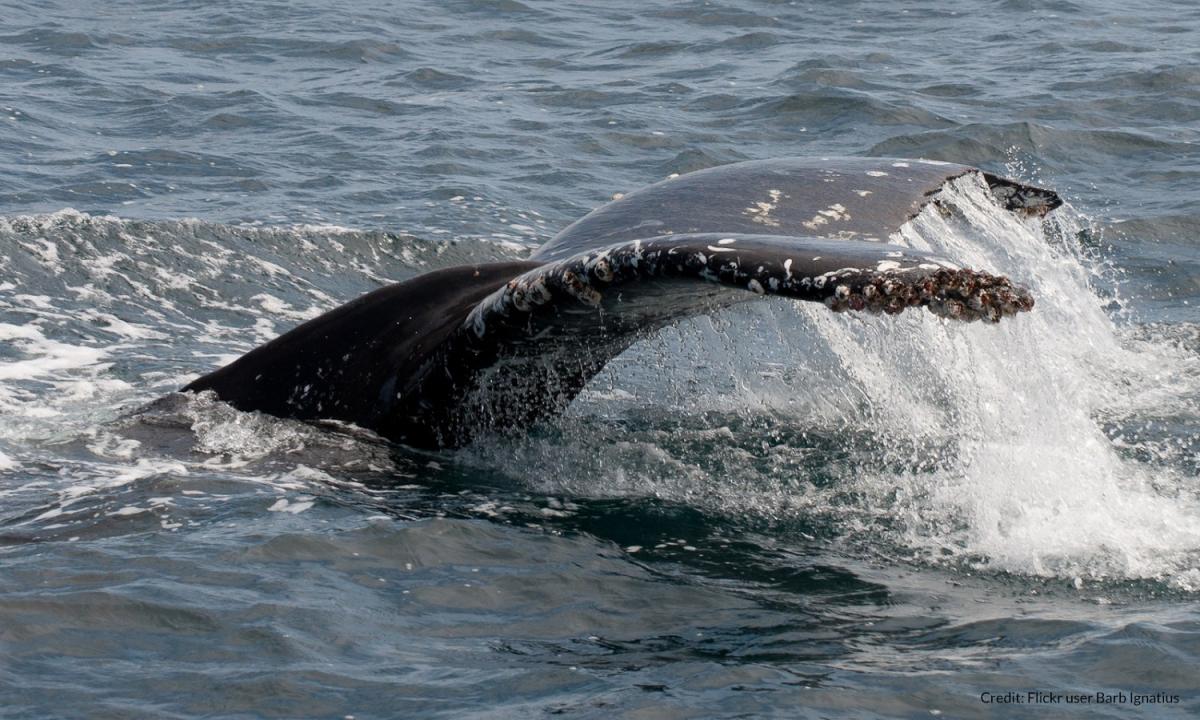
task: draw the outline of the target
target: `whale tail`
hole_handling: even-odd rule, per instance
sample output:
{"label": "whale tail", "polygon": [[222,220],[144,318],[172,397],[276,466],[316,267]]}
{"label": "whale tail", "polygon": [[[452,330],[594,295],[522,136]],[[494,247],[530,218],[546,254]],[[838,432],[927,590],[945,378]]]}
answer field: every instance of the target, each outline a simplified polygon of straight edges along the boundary
{"label": "whale tail", "polygon": [[[1003,277],[959,267],[952,260],[874,240],[844,238],[878,233],[911,217],[949,179],[970,171],[959,166],[918,167],[911,176],[886,179],[860,158],[840,164],[845,203],[818,197],[789,205],[785,202],[813,183],[813,161],[747,163],[695,173],[700,178],[662,183],[603,207],[574,224],[526,261],[447,268],[377,290],[306,323],[183,388],[192,392],[210,391],[240,409],[305,419],[338,419],[369,428],[395,441],[419,447],[454,447],[468,443],[482,430],[518,428],[561,412],[606,363],[640,339],[673,322],[767,294],[822,303],[832,310],[891,314],[922,307],[951,320],[996,322],[1034,307],[1030,293]],[[997,202],[1015,212],[1043,214],[1062,203],[1053,193],[982,173]],[[731,180],[737,192],[711,196],[713,182]],[[687,215],[682,210],[699,196],[716,198]],[[765,194],[769,201],[752,204],[746,198]],[[817,189],[830,192],[828,177]],[[690,231],[695,225],[720,231]]]}

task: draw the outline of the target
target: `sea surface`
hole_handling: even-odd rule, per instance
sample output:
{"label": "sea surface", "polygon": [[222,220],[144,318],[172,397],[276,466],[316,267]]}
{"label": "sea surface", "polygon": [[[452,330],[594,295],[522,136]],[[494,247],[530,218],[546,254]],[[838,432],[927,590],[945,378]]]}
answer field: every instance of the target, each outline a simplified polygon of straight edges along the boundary
{"label": "sea surface", "polygon": [[[9,718],[1180,718],[1200,716],[1200,5],[1183,1],[712,2],[65,0],[0,1],[0,717]],[[999,326],[947,324],[925,312],[877,319],[773,300],[685,323],[637,345],[600,375],[561,419],[451,452],[412,451],[350,426],[277,420],[172,391],[304,320],[379,286],[453,264],[521,258],[594,206],[668,176],[730,162],[792,155],[918,157],[965,163],[1056,189],[1069,203],[1044,224],[1003,214],[967,181],[944,192],[953,217],[924,213],[893,239],[1012,276],[1037,294],[1036,310]]]}

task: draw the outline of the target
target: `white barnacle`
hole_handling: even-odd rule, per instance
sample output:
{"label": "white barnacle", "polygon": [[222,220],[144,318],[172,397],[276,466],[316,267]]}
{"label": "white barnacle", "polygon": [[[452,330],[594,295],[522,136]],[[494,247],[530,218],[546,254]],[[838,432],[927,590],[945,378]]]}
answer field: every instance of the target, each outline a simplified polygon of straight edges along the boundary
{"label": "white barnacle", "polygon": [[590,306],[598,306],[603,296],[596,290],[585,283],[580,277],[570,270],[566,270],[561,277],[564,289],[579,301]]}
{"label": "white barnacle", "polygon": [[594,276],[598,279],[605,282],[611,282],[614,278],[614,272],[607,256],[601,255],[589,263],[589,269]]}
{"label": "white barnacle", "polygon": [[747,284],[747,288],[751,291],[757,294],[761,295],[765,294],[765,290],[761,283],[757,279],[751,278]]}
{"label": "white barnacle", "polygon": [[876,270],[882,272],[900,269],[900,263],[893,260],[885,260],[877,262]]}

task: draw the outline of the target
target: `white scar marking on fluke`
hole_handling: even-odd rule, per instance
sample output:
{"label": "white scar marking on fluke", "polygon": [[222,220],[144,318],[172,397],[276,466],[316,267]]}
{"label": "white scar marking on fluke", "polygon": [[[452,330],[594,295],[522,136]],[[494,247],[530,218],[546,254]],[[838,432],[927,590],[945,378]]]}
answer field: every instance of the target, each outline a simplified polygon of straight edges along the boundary
{"label": "white scar marking on fluke", "polygon": [[896,162],[892,163],[892,167],[901,168],[906,168],[910,167],[909,163],[905,162]]}
{"label": "white scar marking on fluke", "polygon": [[811,230],[815,230],[831,221],[850,220],[851,216],[843,205],[839,203],[834,203],[824,210],[819,210],[815,216],[811,219],[802,223],[807,228]]}
{"label": "white scar marking on fluke", "polygon": [[877,170],[869,170],[871,171],[866,171],[866,175],[873,177],[884,177],[888,176],[888,172]]}
{"label": "white scar marking on fluke", "polygon": [[725,238],[718,240],[718,245],[726,245],[735,243],[738,240],[735,238]]}
{"label": "white scar marking on fluke", "polygon": [[886,271],[899,269],[901,267],[900,263],[892,260],[884,260],[877,263],[876,270],[881,272]]}
{"label": "white scar marking on fluke", "polygon": [[866,197],[872,194],[872,191],[866,190],[855,190],[854,192],[861,197]]}
{"label": "white scar marking on fluke", "polygon": [[758,201],[752,206],[746,208],[742,213],[753,217],[751,221],[774,227],[779,226],[779,221],[771,217],[770,212],[778,207],[778,202],[783,195],[780,190],[772,189],[767,192],[771,200],[767,202]]}
{"label": "white scar marking on fluke", "polygon": [[736,248],[722,247],[712,245],[708,245],[706,248],[712,252],[720,253],[731,252],[736,252]]}

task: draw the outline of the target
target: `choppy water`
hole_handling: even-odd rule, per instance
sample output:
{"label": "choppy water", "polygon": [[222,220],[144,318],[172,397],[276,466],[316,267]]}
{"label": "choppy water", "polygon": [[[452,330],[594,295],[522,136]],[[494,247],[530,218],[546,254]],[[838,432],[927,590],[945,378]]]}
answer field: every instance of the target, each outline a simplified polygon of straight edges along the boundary
{"label": "choppy water", "polygon": [[[1188,717],[1200,712],[1200,10],[1190,3],[964,2],[933,10],[925,3],[694,2],[576,4],[508,1],[238,3],[181,1],[0,3],[0,458],[0,716],[9,717],[914,717]],[[952,191],[957,216],[921,216],[900,239],[1014,276],[1038,294],[1036,312],[1000,327],[946,326],[930,316],[866,319],[766,302],[669,331],[614,363],[560,421],[453,453],[413,453],[348,427],[313,426],[237,412],[206,399],[179,399],[144,417],[128,413],[293,325],[378,285],[456,263],[520,257],[606,198],[676,173],[742,159],[815,154],[918,156],[969,163],[1057,188],[1072,204],[1046,229],[996,214],[968,182]],[[1110,704],[984,704],[981,692],[1127,693]],[[1179,697],[1135,705],[1133,693]]]}

